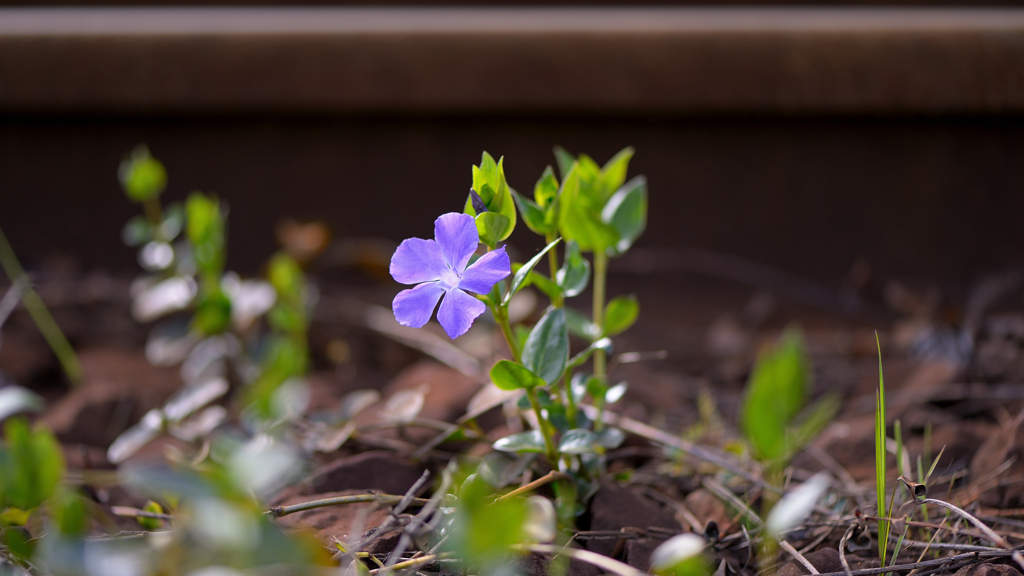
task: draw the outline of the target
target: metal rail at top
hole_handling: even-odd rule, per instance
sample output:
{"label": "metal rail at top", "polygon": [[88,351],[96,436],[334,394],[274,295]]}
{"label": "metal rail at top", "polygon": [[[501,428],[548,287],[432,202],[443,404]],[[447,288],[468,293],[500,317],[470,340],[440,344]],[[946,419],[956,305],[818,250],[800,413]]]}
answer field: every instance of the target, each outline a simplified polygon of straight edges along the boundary
{"label": "metal rail at top", "polygon": [[922,8],[508,8],[381,8],[152,7],[146,8],[0,8],[0,113],[140,113],[271,112],[376,113],[903,114],[995,114],[1024,112],[1024,9]]}

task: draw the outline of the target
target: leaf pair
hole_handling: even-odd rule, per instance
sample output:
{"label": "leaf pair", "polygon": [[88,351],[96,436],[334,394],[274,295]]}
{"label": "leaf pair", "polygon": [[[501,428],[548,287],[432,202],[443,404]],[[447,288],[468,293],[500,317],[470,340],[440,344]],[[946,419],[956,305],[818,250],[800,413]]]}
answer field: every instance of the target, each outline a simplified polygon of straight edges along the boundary
{"label": "leaf pair", "polygon": [[484,152],[479,166],[473,166],[473,186],[464,208],[464,213],[474,217],[481,242],[493,249],[497,243],[506,239],[514,230],[516,223],[516,210],[511,191],[507,183],[503,169],[503,157],[495,162],[492,156]]}

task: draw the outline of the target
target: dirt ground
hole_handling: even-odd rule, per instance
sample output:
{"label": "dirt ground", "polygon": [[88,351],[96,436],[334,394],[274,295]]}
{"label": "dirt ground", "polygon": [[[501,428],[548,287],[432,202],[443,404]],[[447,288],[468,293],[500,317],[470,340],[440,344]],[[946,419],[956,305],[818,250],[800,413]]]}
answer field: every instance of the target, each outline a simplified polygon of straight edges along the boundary
{"label": "dirt ground", "polygon": [[[802,328],[813,367],[813,397],[832,392],[841,398],[840,413],[786,471],[786,480],[803,480],[816,471],[829,470],[851,504],[791,535],[790,541],[820,573],[845,572],[837,553],[846,529],[874,516],[874,397],[878,381],[877,330],[884,364],[890,435],[898,418],[914,478],[919,455],[925,463],[941,455],[929,484],[929,494],[969,510],[1014,546],[1024,539],[1024,427],[1024,276],[1015,272],[980,278],[971,286],[952,287],[873,277],[866,265],[854,267],[841,287],[826,287],[722,255],[687,253],[673,259],[648,249],[611,268],[609,295],[636,293],[641,304],[640,322],[613,342],[619,361],[612,364],[612,380],[629,382],[628,392],[612,409],[622,417],[627,442],[608,454],[609,473],[580,521],[575,539],[580,546],[648,571],[651,551],[674,533],[693,531],[712,539],[717,574],[757,572],[734,500],[756,502],[759,486],[737,477],[723,485],[720,470],[691,445],[731,455],[740,440],[736,425],[744,388],[758,350],[791,324]],[[483,387],[477,371],[501,347],[492,325],[481,321],[451,349],[438,350],[439,328],[411,332],[388,320],[390,300],[399,289],[373,264],[315,270],[310,274],[320,293],[310,336],[314,360],[310,414],[335,407],[346,394],[359,389],[378,389],[382,400],[360,414],[359,431],[335,451],[314,454],[309,476],[266,503],[275,506],[372,490],[390,494],[405,494],[427,468],[435,471],[459,451],[478,458],[489,450],[487,442],[443,444],[423,454],[419,449],[438,433],[430,427],[380,428],[381,407],[400,390],[424,390],[423,421],[454,422]],[[19,309],[4,326],[0,346],[0,386],[16,383],[43,394],[49,406],[41,418],[56,431],[71,469],[112,470],[105,450],[118,435],[180,387],[179,369],[153,367],[143,353],[149,328],[134,323],[129,312],[129,276],[80,270],[64,261],[52,261],[36,271],[37,288],[80,355],[86,378],[80,387],[70,388],[28,314]],[[312,530],[327,545],[366,533],[387,520],[388,507],[368,503],[314,509],[278,519],[283,528]],[[1021,576],[1006,552],[919,567],[919,574],[932,570]],[[931,552],[952,556],[983,540],[968,524],[953,521]],[[854,573],[878,566],[876,545],[854,533],[845,557]],[[509,421],[495,409],[478,419],[488,440],[507,434]],[[160,436],[131,459],[161,458],[182,441]],[[101,507],[141,504],[113,488],[93,494]],[[367,551],[386,555],[396,543],[400,530],[378,535]],[[897,564],[924,563],[922,551],[907,544]],[[790,576],[809,572],[785,553],[780,572]],[[547,560],[537,554],[523,561],[525,571],[543,573]],[[668,446],[647,434],[643,424],[683,443]],[[541,311],[527,296],[520,304],[520,315],[538,317]],[[571,573],[596,575],[601,570],[573,561]],[[895,482],[896,459],[889,455],[890,483]],[[588,310],[588,301],[570,303]]]}

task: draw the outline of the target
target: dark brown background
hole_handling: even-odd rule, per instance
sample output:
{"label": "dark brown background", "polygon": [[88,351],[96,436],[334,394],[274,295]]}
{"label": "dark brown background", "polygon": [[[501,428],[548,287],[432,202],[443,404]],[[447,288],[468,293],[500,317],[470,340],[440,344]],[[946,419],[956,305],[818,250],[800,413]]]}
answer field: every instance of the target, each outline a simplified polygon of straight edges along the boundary
{"label": "dark brown background", "polygon": [[[134,144],[145,141],[170,170],[169,199],[180,199],[193,189],[217,192],[231,204],[229,265],[252,272],[274,247],[272,227],[281,216],[325,219],[340,237],[429,236],[435,215],[460,208],[470,183],[470,168],[483,149],[504,156],[511,185],[528,192],[558,144],[603,161],[626,144],[638,148],[632,171],[648,175],[651,193],[650,226],[640,246],[690,246],[728,252],[821,280],[837,282],[857,258],[866,258],[882,273],[967,282],[981,273],[1022,264],[1024,197],[1024,12],[906,10],[890,20],[887,11],[745,13],[772,25],[737,32],[713,9],[707,29],[541,34],[523,26],[499,33],[260,35],[17,32],[0,12],[0,225],[29,263],[57,252],[72,254],[86,265],[131,269],[134,253],[119,243],[119,227],[135,212],[117,189],[116,164]],[[50,15],[37,11],[28,15],[45,24]],[[513,239],[527,246],[531,240],[519,232]]]}

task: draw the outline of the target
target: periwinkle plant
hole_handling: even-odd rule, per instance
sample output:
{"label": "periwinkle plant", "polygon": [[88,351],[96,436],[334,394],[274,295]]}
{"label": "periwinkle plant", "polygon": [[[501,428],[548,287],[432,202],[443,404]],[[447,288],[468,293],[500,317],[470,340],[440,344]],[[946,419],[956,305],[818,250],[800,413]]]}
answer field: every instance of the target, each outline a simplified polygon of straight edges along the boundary
{"label": "periwinkle plant", "polygon": [[[620,398],[626,385],[610,386],[607,371],[607,356],[612,350],[610,338],[628,329],[636,320],[640,308],[634,296],[621,296],[606,302],[607,260],[625,253],[645,229],[647,208],[646,180],[641,176],[626,182],[626,172],[634,150],[626,147],[602,167],[585,154],[577,158],[556,147],[561,183],[549,166],[537,181],[532,198],[519,194],[507,184],[501,158],[497,162],[486,151],[472,173],[472,187],[461,214],[451,213],[440,216],[435,223],[435,240],[407,239],[399,247],[391,260],[391,273],[397,282],[418,285],[397,295],[393,306],[396,319],[405,326],[424,326],[441,300],[436,318],[451,338],[461,336],[484,310],[489,310],[508,344],[510,359],[498,361],[490,371],[491,381],[500,389],[525,391],[521,407],[534,413],[533,430],[508,436],[493,443],[496,450],[517,453],[543,453],[552,467],[566,471],[588,485],[603,466],[602,453],[622,443],[622,432],[602,427],[603,406]],[[551,304],[532,328],[511,325],[507,308],[516,292],[531,285],[547,296]],[[512,265],[501,243],[509,237],[519,219],[546,241],[546,246],[526,263]],[[566,301],[583,293],[593,273],[593,308],[589,316],[566,305]],[[570,334],[583,339],[586,346],[570,359]],[[596,409],[591,419],[580,406],[589,398]],[[561,242],[564,246],[561,264],[555,249]],[[537,269],[546,256],[548,274]],[[592,371],[582,371],[589,360]],[[590,252],[593,264],[584,256]]]}
{"label": "periwinkle plant", "polygon": [[221,406],[207,406],[235,387],[247,421],[255,431],[268,431],[297,410],[293,405],[302,401],[303,378],[308,370],[308,312],[312,302],[304,273],[298,263],[284,251],[273,255],[268,263],[266,280],[242,280],[235,272],[225,271],[227,206],[214,195],[193,191],[183,204],[161,205],[159,198],[166,187],[167,171],[142,145],[120,165],[119,178],[127,198],[143,205],[144,213],[127,222],[122,235],[126,244],[139,247],[138,261],[146,272],[133,283],[133,315],[141,322],[160,320],[151,332],[146,351],[151,362],[160,365],[180,365],[185,387],[161,409],[153,410],[112,444],[107,456],[116,463],[164,430],[191,441],[220,424],[226,414]]}

